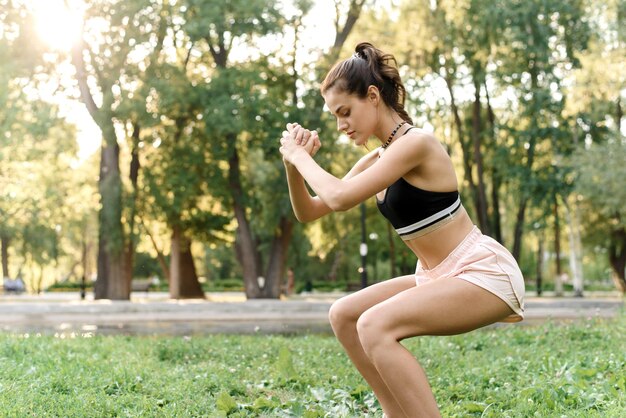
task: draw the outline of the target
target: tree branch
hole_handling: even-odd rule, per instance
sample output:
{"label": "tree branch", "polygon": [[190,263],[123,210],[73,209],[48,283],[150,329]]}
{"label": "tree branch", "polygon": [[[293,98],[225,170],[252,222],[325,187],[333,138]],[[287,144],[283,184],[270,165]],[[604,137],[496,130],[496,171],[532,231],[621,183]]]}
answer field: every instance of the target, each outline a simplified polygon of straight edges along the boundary
{"label": "tree branch", "polygon": [[76,70],[76,77],[81,95],[81,98],[93,120],[98,124],[99,116],[99,109],[94,100],[89,88],[87,81],[87,77],[83,55],[84,47],[84,41],[81,39],[72,49],[72,62]]}
{"label": "tree branch", "polygon": [[337,31],[333,48],[335,51],[341,48],[345,42],[352,29],[359,17],[363,7],[365,0],[351,0],[350,6],[347,17],[344,26],[340,31],[338,23],[339,18],[338,14],[337,16],[336,27]]}

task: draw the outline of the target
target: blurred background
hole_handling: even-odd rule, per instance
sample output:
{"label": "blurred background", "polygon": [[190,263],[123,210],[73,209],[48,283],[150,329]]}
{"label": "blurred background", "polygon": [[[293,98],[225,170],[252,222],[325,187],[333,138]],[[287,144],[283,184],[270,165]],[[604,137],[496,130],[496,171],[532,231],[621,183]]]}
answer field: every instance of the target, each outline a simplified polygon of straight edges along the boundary
{"label": "blurred background", "polygon": [[319,131],[323,146],[315,159],[335,176],[341,176],[367,151],[353,146],[338,131],[319,94],[319,82],[333,63],[352,54],[355,44],[365,40],[396,56],[409,95],[407,106],[417,125],[433,132],[447,148],[455,164],[466,209],[483,232],[502,242],[520,262],[529,290],[579,295],[594,290],[626,292],[626,123],[622,114],[626,96],[626,0],[283,0],[0,0],[0,248],[4,292],[37,292],[84,288],[96,298],[128,299],[133,290],[160,289],[174,298],[201,298],[207,290],[243,290],[248,298],[275,298],[298,291],[348,290],[414,271],[415,260],[377,210],[375,201],[309,224],[299,224],[292,214],[278,141],[285,124],[293,120]]}

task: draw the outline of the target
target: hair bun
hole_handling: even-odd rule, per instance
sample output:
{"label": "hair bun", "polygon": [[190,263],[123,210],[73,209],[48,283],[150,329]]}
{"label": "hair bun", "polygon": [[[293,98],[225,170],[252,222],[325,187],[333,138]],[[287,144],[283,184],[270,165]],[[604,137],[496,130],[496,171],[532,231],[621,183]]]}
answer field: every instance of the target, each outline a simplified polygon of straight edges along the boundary
{"label": "hair bun", "polygon": [[367,60],[372,55],[367,53],[367,52],[371,52],[371,50],[376,48],[370,43],[368,42],[360,42],[355,48],[355,55],[360,58]]}

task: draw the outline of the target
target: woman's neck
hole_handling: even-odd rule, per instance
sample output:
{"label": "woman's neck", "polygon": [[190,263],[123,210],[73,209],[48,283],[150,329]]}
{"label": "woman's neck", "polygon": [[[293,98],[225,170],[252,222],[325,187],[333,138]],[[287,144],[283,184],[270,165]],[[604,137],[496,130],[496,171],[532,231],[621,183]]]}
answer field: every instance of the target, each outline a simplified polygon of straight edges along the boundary
{"label": "woman's neck", "polygon": [[[389,140],[390,136],[398,126],[404,120],[395,112],[390,112],[386,117],[382,118],[381,122],[374,133],[374,134],[378,139],[381,143],[381,145],[385,144]],[[393,143],[397,137],[401,136],[402,126],[395,133],[390,142]]]}

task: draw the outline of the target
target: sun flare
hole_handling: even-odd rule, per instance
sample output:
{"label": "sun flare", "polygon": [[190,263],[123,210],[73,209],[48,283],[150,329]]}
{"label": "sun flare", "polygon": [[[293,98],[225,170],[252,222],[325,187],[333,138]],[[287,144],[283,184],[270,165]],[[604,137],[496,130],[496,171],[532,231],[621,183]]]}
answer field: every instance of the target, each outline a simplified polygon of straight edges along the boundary
{"label": "sun flare", "polygon": [[82,22],[82,15],[79,10],[68,2],[63,0],[34,0],[32,4],[35,19],[36,31],[41,40],[53,49],[67,51],[71,49],[75,42],[79,41]]}

